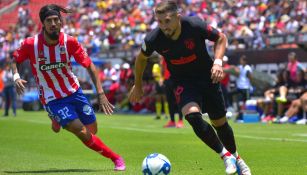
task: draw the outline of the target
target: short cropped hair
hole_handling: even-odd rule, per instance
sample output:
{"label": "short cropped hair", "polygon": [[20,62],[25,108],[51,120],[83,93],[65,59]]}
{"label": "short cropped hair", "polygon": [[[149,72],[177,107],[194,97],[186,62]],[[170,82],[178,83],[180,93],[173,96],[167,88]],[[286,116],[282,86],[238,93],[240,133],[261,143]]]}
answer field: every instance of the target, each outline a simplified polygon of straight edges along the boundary
{"label": "short cropped hair", "polygon": [[246,62],[247,62],[247,56],[245,55],[243,55],[239,58],[242,60]]}
{"label": "short cropped hair", "polygon": [[172,0],[165,0],[167,1],[163,1],[157,4],[154,11],[156,15],[157,14],[163,14],[169,12],[178,12],[178,7],[176,2]]}
{"label": "short cropped hair", "polygon": [[293,57],[296,59],[296,53],[295,52],[291,52],[287,55]]}

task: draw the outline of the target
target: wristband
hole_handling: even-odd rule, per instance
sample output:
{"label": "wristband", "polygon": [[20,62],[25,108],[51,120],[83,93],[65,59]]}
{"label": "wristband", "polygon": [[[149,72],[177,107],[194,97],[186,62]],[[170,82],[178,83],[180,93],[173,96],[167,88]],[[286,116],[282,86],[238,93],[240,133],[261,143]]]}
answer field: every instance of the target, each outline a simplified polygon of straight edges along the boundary
{"label": "wristband", "polygon": [[13,76],[14,83],[17,79],[20,79],[20,77],[19,73],[15,73]]}
{"label": "wristband", "polygon": [[222,59],[215,59],[213,64],[217,64],[216,65],[222,66]]}

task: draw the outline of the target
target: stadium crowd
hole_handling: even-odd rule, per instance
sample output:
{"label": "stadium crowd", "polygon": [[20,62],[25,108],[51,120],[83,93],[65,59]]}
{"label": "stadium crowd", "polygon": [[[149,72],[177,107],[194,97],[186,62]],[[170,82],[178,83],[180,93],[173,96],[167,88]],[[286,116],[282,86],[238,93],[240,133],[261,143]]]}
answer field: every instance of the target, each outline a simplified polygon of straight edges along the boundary
{"label": "stadium crowd", "polygon": [[[306,17],[307,2],[303,0],[292,1],[282,0],[264,0],[248,1],[242,0],[216,1],[208,0],[204,1],[196,0],[180,0],[179,3],[181,7],[181,14],[191,16],[196,15],[207,21],[209,24],[225,33],[227,37],[232,39],[228,49],[245,49],[248,43],[242,43],[242,38],[251,38],[252,43],[248,47],[257,48],[264,48],[266,46],[261,35],[270,35],[303,32],[307,32]],[[123,49],[127,50],[138,47],[141,43],[146,33],[157,26],[157,22],[153,18],[152,8],[157,1],[151,0],[124,0],[126,1],[112,0],[101,1],[93,0],[69,0],[68,5],[70,8],[74,9],[75,13],[65,16],[64,32],[77,37],[79,42],[81,42],[91,55],[98,54],[103,51],[107,51],[111,49]],[[16,26],[12,26],[6,31],[0,29],[0,45],[1,51],[0,60],[5,59],[11,51],[15,49],[24,38],[31,35],[39,30],[40,26],[36,26],[32,18],[33,15],[27,7],[20,5],[18,12],[18,21]]]}
{"label": "stadium crowd", "polygon": [[[290,1],[286,0],[257,0],[253,1],[239,0],[218,1],[208,0],[179,0],[182,15],[191,16],[198,16],[214,27],[224,32],[230,40],[228,48],[233,50],[250,48],[257,49],[268,47],[262,37],[266,35],[287,34],[307,31],[306,17],[307,15],[307,2],[303,0]],[[146,33],[156,27],[157,23],[153,18],[153,7],[157,1],[151,0],[107,0],[103,1],[91,0],[69,0],[67,6],[73,9],[74,13],[64,16],[65,23],[63,27],[64,32],[76,37],[91,56],[98,57],[101,52],[107,52],[111,50],[129,50],[138,48],[141,44]],[[154,110],[153,108],[154,98],[152,94],[154,87],[154,81],[148,80],[145,92],[146,96],[142,104],[129,104],[126,95],[133,77],[131,65],[128,62],[121,65],[112,65],[106,64],[101,69],[100,77],[104,87],[109,90],[109,94],[110,101],[117,105],[121,109],[146,112]],[[2,69],[6,62],[10,61],[12,52],[18,48],[20,42],[26,37],[31,36],[39,30],[41,26],[37,26],[33,19],[33,15],[26,5],[20,4],[18,8],[18,20],[16,26],[10,26],[8,30],[0,29],[0,62]],[[250,42],[245,42],[246,37]]]}

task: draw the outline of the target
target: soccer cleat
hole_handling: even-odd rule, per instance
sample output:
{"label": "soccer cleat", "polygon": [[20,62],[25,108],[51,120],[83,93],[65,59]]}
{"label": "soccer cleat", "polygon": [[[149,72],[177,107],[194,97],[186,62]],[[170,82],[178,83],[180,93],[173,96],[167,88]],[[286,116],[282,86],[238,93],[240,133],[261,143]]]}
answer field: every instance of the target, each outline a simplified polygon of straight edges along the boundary
{"label": "soccer cleat", "polygon": [[274,117],[270,115],[267,116],[260,121],[263,123],[267,123],[272,121]]}
{"label": "soccer cleat", "polygon": [[231,153],[227,152],[222,158],[224,162],[226,168],[225,173],[226,171],[226,175],[232,175],[236,173],[237,172],[236,159]]}
{"label": "soccer cleat", "polygon": [[177,128],[183,128],[184,125],[183,120],[179,120],[176,125]]}
{"label": "soccer cleat", "polygon": [[307,124],[307,119],[304,118],[299,120],[295,123],[299,125],[303,125]]}
{"label": "soccer cleat", "polygon": [[238,175],[251,175],[251,171],[250,169],[244,161],[239,155],[237,158],[237,164],[236,162],[237,167],[238,171],[237,169]]}
{"label": "soccer cleat", "polygon": [[274,123],[278,123],[276,124],[280,123],[280,116],[276,116],[276,117],[272,119],[273,124]]}
{"label": "soccer cleat", "polygon": [[285,116],[283,117],[278,121],[281,123],[287,123],[289,119],[289,117]]}
{"label": "soccer cleat", "polygon": [[125,171],[126,168],[124,160],[122,157],[121,157],[117,158],[117,159],[113,161],[115,165],[114,170],[117,171]]}
{"label": "soccer cleat", "polygon": [[176,123],[172,121],[170,121],[165,125],[162,127],[167,128],[176,127]]}

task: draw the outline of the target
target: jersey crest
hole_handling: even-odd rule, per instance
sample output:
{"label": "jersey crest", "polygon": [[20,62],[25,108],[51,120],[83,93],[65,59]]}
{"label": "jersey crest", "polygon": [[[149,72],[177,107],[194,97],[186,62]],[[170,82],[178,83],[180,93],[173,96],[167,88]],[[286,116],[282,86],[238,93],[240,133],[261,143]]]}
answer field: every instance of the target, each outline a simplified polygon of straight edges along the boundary
{"label": "jersey crest", "polygon": [[185,45],[187,49],[192,50],[195,48],[195,43],[193,39],[189,38],[190,39],[186,39],[184,42]]}

